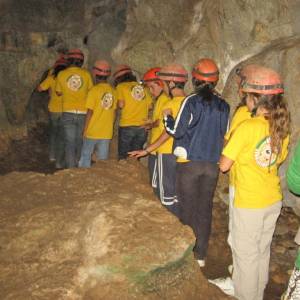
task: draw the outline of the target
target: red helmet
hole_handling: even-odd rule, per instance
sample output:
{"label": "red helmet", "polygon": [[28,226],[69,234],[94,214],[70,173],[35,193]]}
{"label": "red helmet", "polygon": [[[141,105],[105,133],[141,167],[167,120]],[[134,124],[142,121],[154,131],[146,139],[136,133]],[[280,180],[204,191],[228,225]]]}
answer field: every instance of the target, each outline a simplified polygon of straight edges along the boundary
{"label": "red helmet", "polygon": [[157,81],[161,81],[160,80],[158,76],[158,72],[162,69],[158,67],[154,68],[152,68],[147,71],[144,75],[143,78],[143,82]]}
{"label": "red helmet", "polygon": [[272,69],[260,66],[256,66],[256,67],[249,70],[247,72],[246,78],[242,81],[241,86],[241,90],[244,92],[256,93],[261,94],[279,94],[284,93],[284,89],[282,81],[280,75]]}
{"label": "red helmet", "polygon": [[54,68],[56,68],[58,66],[68,66],[68,61],[64,58],[61,58],[57,59],[57,60],[54,64]]}
{"label": "red helmet", "polygon": [[107,61],[103,60],[100,60],[96,61],[93,67],[92,71],[94,75],[106,76],[110,76],[111,72],[111,67],[109,63]]}
{"label": "red helmet", "polygon": [[193,78],[200,80],[211,82],[215,82],[219,80],[219,72],[218,68],[216,64],[213,60],[208,58],[203,58],[205,59],[200,59],[195,65],[193,69],[192,74]]}
{"label": "red helmet", "polygon": [[174,63],[163,67],[158,73],[158,78],[161,80],[165,81],[182,82],[187,82],[188,78],[188,73],[185,68],[182,65]]}
{"label": "red helmet", "polygon": [[84,60],[84,56],[83,52],[79,49],[72,49],[68,51],[68,58],[72,58],[82,60]]}
{"label": "red helmet", "polygon": [[122,64],[124,65],[119,65],[117,66],[115,71],[113,75],[113,78],[116,79],[121,76],[125,74],[127,74],[132,72],[132,69],[127,65],[126,65]]}

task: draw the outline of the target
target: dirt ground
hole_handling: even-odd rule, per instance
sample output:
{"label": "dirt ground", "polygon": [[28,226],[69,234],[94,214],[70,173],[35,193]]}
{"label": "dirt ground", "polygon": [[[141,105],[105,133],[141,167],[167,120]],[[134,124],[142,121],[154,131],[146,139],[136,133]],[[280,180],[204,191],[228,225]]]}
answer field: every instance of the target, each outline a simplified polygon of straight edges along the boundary
{"label": "dirt ground", "polygon": [[[33,174],[54,174],[55,170],[54,165],[48,161],[47,142],[46,127],[41,127],[30,132],[27,139],[12,141],[9,152],[4,156],[0,158],[0,172],[2,179],[9,175],[11,180],[17,179],[22,184],[26,184],[26,176],[36,176]],[[294,236],[298,227],[299,219],[290,208],[283,208],[274,237],[272,247],[270,270],[270,279],[265,296],[265,300],[274,300],[279,299],[286,286],[294,261],[297,249],[296,245],[293,241]],[[231,253],[226,241],[227,235],[228,213],[227,206],[220,199],[216,198],[214,203],[212,235],[211,235],[207,265],[203,270],[203,274],[208,278],[212,278],[228,276],[227,266],[231,264]],[[34,207],[40,204],[32,201],[28,197],[26,204],[13,207],[5,202],[6,195],[4,191],[1,196],[0,208],[2,212],[1,216],[2,220],[6,219],[13,220],[18,215],[22,214],[26,217],[26,210],[30,207]],[[3,281],[1,286],[6,288],[6,294],[9,294],[9,289],[19,289],[22,294],[25,288],[29,278],[13,278],[14,274],[13,270],[9,270],[7,279],[11,282],[8,284]],[[7,226],[12,226],[13,221],[6,226],[1,222],[4,227],[1,230],[2,242],[8,241],[14,238],[13,231]],[[182,299],[192,299],[188,294],[190,289],[195,288],[185,284],[181,289]],[[217,188],[226,191],[227,178],[222,176]],[[74,262],[69,261],[63,273],[67,276],[74,266]],[[22,197],[20,191],[16,190],[5,191],[11,195],[9,196]],[[54,196],[51,193],[51,188],[49,185],[50,190],[44,192],[49,195],[49,199],[43,195],[43,200],[51,202]],[[85,299],[98,299],[92,295],[97,293],[97,289],[86,295]],[[38,287],[36,287],[33,299],[39,299]],[[42,266],[33,264],[31,267],[36,271],[40,268],[42,271]],[[35,184],[39,185],[39,176],[35,178]],[[59,282],[57,282],[53,289],[59,289]],[[29,264],[32,257],[25,256]],[[116,299],[122,299],[120,295],[116,292]],[[29,294],[25,294],[24,299],[30,299]],[[207,295],[201,295],[204,297],[198,299],[209,299]],[[145,178],[141,178],[141,181],[146,181],[146,168],[145,170]],[[213,297],[210,299],[223,299],[219,296]],[[66,202],[65,212],[67,215],[68,205]],[[47,277],[42,283],[47,286]],[[52,280],[48,282],[55,285],[55,281]],[[10,268],[8,264],[1,267]],[[16,273],[22,277],[22,272]],[[41,234],[37,228],[37,235]],[[129,186],[132,181],[128,180]],[[22,176],[18,173],[22,171]],[[124,179],[126,185],[126,176]],[[50,240],[45,242],[51,242],[51,237]],[[65,217],[61,214],[61,218]],[[22,247],[21,243],[18,247]]]}

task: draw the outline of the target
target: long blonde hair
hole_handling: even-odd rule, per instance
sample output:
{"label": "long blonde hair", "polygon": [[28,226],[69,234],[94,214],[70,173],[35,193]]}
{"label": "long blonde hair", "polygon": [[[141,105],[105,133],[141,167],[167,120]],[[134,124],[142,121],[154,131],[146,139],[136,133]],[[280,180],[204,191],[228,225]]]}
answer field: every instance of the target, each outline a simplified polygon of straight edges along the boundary
{"label": "long blonde hair", "polygon": [[282,147],[283,140],[290,134],[290,129],[291,125],[290,114],[287,103],[284,98],[282,94],[268,95],[259,94],[255,93],[251,93],[257,100],[255,107],[257,109],[261,107],[267,110],[268,114],[266,116],[269,122],[271,145],[271,149],[273,153],[280,154]]}

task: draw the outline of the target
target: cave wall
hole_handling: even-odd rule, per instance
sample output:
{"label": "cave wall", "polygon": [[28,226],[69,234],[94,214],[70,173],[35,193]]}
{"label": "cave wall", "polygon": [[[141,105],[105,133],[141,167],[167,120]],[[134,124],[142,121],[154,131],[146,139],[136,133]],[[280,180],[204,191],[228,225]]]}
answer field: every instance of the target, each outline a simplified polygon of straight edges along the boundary
{"label": "cave wall", "polygon": [[[254,0],[166,0],[53,0],[49,1],[33,0],[20,1],[16,0],[0,0],[0,130],[0,136],[15,128],[47,119],[47,94],[33,92],[46,70],[51,67],[60,52],[64,52],[69,48],[80,47],[87,56],[86,67],[90,68],[95,59],[103,58],[108,59],[112,64],[123,63],[129,64],[141,74],[150,67],[159,66],[174,61],[182,63],[189,71],[197,59],[206,56],[214,58],[220,67],[221,78],[217,88],[231,104],[233,109],[238,102],[236,86],[234,79],[234,70],[241,65],[254,62],[275,68],[283,77],[286,88],[286,94],[292,113],[293,128],[292,145],[298,136],[300,124],[300,101],[298,97],[300,75],[298,65],[300,61],[300,20],[297,15],[300,10],[300,0],[270,0],[266,1]],[[190,82],[187,87],[187,91],[191,90]]]}
{"label": "cave wall", "polygon": [[[21,124],[29,120],[44,119],[46,105],[42,106],[40,102],[47,103],[47,96],[33,93],[45,70],[50,68],[60,52],[64,52],[71,47],[81,47],[87,56],[86,66],[90,67],[94,60],[100,58],[108,59],[113,65],[117,63],[128,63],[141,74],[149,67],[158,66],[174,61],[184,64],[189,70],[198,58],[206,56],[214,58],[220,66],[221,76],[218,88],[221,92],[224,88],[232,104],[237,102],[236,96],[230,73],[238,64],[254,60],[275,68],[282,74],[288,87],[288,96],[296,99],[297,74],[295,59],[297,55],[298,39],[300,32],[300,21],[296,14],[300,8],[300,0],[275,0],[271,1],[243,0],[212,1],[206,0],[170,0],[166,1],[154,0],[55,0],[49,1],[29,0],[25,1],[9,0],[0,0],[0,61],[1,65],[0,78],[0,127]],[[291,100],[291,107],[299,107],[295,100]],[[297,126],[299,118],[295,118]],[[296,75],[291,77],[291,71]],[[298,116],[300,109],[296,109]]]}
{"label": "cave wall", "polygon": [[14,125],[19,125],[33,121],[34,122],[45,119],[47,104],[47,95],[34,92],[45,71],[51,67],[57,58],[59,53],[64,53],[67,49],[78,47],[84,51],[87,57],[86,66],[92,61],[89,57],[102,57],[111,60],[110,55],[111,49],[115,47],[125,27],[126,1],[110,0],[97,1],[71,0],[54,0],[50,1],[28,0],[24,1],[10,0],[0,0],[0,62],[1,66],[0,75],[0,127],[6,129]]}

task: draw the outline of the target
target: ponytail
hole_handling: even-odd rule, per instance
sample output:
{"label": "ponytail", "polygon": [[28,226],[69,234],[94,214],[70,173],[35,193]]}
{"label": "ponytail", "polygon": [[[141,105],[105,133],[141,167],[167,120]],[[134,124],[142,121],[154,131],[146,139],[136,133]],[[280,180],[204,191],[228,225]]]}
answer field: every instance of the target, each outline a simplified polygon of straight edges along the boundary
{"label": "ponytail", "polygon": [[214,94],[214,89],[216,85],[216,82],[211,82],[199,80],[195,78],[193,78],[193,84],[195,93],[200,96],[206,101],[211,101],[212,97]]}

